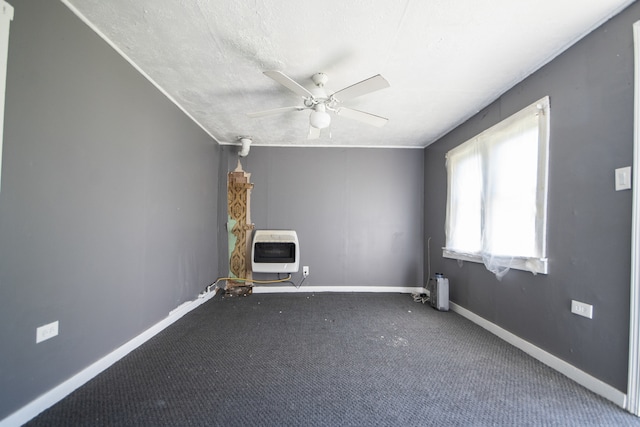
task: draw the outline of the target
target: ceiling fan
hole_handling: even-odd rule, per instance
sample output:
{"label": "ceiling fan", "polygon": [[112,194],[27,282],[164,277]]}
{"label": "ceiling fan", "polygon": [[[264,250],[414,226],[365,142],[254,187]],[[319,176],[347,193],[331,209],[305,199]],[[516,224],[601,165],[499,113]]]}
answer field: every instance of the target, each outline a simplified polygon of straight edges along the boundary
{"label": "ceiling fan", "polygon": [[316,87],[310,91],[280,71],[265,71],[264,74],[303,98],[302,105],[278,108],[246,114],[250,117],[254,118],[292,111],[312,110],[309,119],[309,130],[308,139],[316,139],[320,137],[321,129],[327,128],[331,122],[330,111],[340,116],[355,120],[375,126],[380,127],[387,123],[388,119],[377,115],[341,106],[341,102],[366,94],[389,87],[389,83],[379,74],[329,94],[325,91],[324,86],[328,80],[328,76],[323,73],[316,73],[311,78]]}

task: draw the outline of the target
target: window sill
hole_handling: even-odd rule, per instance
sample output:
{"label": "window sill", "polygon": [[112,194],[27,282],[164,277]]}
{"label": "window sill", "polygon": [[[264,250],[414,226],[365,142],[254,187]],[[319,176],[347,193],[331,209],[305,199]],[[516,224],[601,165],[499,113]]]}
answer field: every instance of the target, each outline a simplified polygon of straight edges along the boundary
{"label": "window sill", "polygon": [[[548,274],[548,258],[529,258],[519,257],[517,258],[497,257],[492,260],[497,266],[532,272],[534,274]],[[479,254],[475,254],[459,252],[443,248],[443,257],[446,258],[472,262],[484,264],[483,257]]]}

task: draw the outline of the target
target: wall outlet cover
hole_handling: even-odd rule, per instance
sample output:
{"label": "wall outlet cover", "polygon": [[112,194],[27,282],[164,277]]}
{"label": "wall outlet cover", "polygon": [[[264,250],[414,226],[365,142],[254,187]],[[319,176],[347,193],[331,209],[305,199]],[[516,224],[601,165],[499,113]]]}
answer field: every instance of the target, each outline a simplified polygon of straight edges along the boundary
{"label": "wall outlet cover", "polygon": [[51,323],[38,327],[36,331],[36,344],[54,337],[58,335],[59,329],[59,320]]}
{"label": "wall outlet cover", "polygon": [[591,319],[593,318],[593,306],[589,304],[583,303],[578,301],[572,300],[571,303],[571,312],[578,315]]}

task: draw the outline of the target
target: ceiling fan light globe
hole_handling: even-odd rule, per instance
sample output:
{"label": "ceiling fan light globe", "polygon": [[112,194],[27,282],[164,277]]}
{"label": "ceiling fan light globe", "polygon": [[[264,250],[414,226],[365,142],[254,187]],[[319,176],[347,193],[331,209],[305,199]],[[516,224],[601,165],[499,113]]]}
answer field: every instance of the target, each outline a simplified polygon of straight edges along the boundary
{"label": "ceiling fan light globe", "polygon": [[318,129],[323,129],[329,126],[331,121],[331,117],[327,112],[323,111],[313,111],[310,116],[310,125]]}

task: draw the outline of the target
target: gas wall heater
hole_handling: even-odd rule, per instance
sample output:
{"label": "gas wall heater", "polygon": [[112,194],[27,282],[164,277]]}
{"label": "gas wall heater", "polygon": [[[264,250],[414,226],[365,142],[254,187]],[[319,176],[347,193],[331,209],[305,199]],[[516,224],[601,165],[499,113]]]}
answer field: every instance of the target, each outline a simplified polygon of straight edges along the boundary
{"label": "gas wall heater", "polygon": [[254,236],[252,246],[252,271],[262,273],[291,273],[298,272],[300,255],[299,248],[299,244],[296,232],[292,230],[256,230]]}

